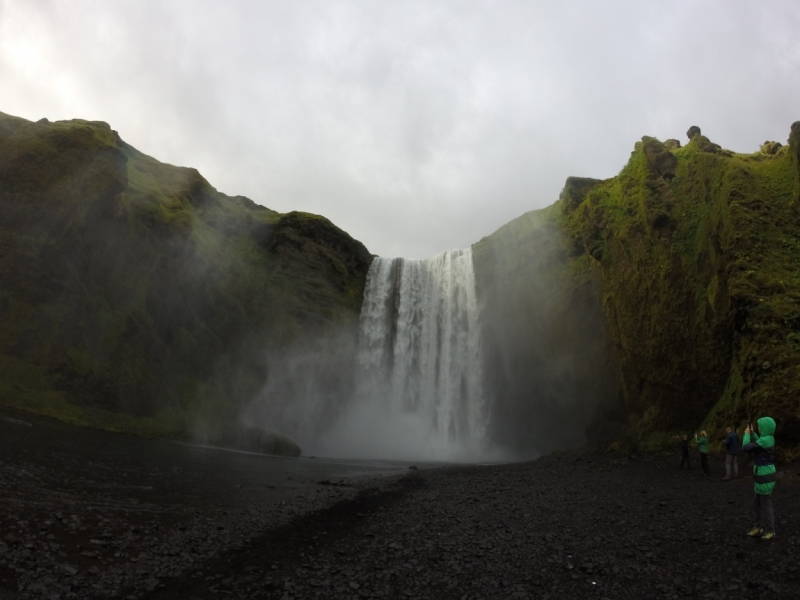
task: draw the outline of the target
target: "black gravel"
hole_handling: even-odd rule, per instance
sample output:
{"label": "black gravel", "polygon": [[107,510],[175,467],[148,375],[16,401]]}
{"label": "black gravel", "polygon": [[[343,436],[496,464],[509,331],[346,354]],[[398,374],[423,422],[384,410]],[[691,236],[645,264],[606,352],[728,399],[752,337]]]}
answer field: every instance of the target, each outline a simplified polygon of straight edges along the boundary
{"label": "black gravel", "polygon": [[[381,477],[307,480],[294,491],[272,497],[253,482],[232,490],[209,477],[198,483],[195,502],[176,502],[170,495],[129,505],[122,487],[112,481],[103,497],[104,473],[97,471],[93,486],[72,486],[70,472],[58,477],[45,466],[6,460],[0,466],[3,511],[0,528],[0,598],[152,598],[156,599],[257,598],[428,598],[432,599],[533,598],[800,598],[800,482],[796,465],[784,466],[775,494],[778,536],[770,542],[745,537],[751,523],[752,482],[749,477],[722,483],[719,467],[713,478],[703,478],[698,470],[680,471],[677,456],[653,455],[633,459],[610,455],[566,454],[521,464],[412,469]],[[226,493],[225,506],[210,502]]]}
{"label": "black gravel", "polygon": [[414,472],[394,482],[362,490],[356,498],[294,521],[290,526],[256,537],[245,550],[219,558],[204,579],[172,581],[151,598],[211,598],[223,593],[242,598],[459,598],[800,598],[800,519],[800,483],[796,476],[783,477],[775,495],[780,535],[771,542],[747,538],[752,487],[749,477],[730,482],[702,478],[698,470],[681,472],[669,457],[651,456],[635,461],[619,458],[564,455],[524,464],[451,468]]}

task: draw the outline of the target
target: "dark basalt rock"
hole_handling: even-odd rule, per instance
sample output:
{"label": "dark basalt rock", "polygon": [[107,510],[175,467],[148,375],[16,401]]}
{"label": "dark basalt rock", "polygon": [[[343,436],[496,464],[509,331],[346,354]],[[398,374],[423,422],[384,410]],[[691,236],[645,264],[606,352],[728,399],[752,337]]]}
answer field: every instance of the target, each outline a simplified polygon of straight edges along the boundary
{"label": "dark basalt rock", "polygon": [[236,439],[234,443],[237,448],[250,451],[274,455],[292,457],[299,457],[302,451],[299,445],[287,437],[277,432],[271,431],[256,427],[245,427]]}
{"label": "dark basalt rock", "polygon": [[561,199],[563,203],[563,210],[569,213],[582,203],[589,191],[602,180],[592,178],[575,177],[571,176],[567,178],[561,194]]}
{"label": "dark basalt rock", "polygon": [[791,150],[795,155],[799,163],[800,161],[800,121],[797,121],[792,124],[789,139],[789,143]]}
{"label": "dark basalt rock", "polygon": [[690,144],[693,144],[698,147],[701,151],[716,154],[722,154],[726,156],[731,156],[731,153],[723,149],[717,144],[711,142],[709,138],[701,134],[700,128],[696,126],[691,126],[687,132],[687,135],[690,139]]}
{"label": "dark basalt rock", "polygon": [[661,211],[657,211],[649,215],[650,224],[654,229],[659,230],[666,229],[674,225],[673,220],[667,213]]}
{"label": "dark basalt rock", "polygon": [[701,135],[701,131],[700,127],[692,125],[689,129],[688,129],[686,133],[689,139],[692,140],[695,136],[700,135]]}
{"label": "dark basalt rock", "polygon": [[646,136],[642,138],[642,148],[647,161],[648,167],[652,174],[668,179],[672,179],[675,174],[675,170],[677,166],[677,158],[660,142],[654,138]]}

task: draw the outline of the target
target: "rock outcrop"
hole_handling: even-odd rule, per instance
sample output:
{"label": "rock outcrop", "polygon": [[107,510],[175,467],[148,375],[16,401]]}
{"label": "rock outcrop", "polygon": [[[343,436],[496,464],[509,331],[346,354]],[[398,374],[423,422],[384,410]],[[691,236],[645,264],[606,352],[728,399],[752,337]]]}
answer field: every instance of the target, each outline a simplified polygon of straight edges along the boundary
{"label": "rock outcrop", "polygon": [[797,161],[800,162],[800,121],[792,123],[789,139],[789,145],[791,150],[794,154]]}
{"label": "rock outcrop", "polygon": [[648,168],[652,175],[666,179],[673,179],[678,162],[674,153],[657,139],[645,136],[642,140],[641,148],[645,156]]}
{"label": "rock outcrop", "polygon": [[284,435],[271,430],[251,426],[242,428],[237,431],[235,437],[227,441],[226,445],[248,451],[272,455],[290,457],[297,457],[301,455],[302,451],[299,445]]}
{"label": "rock outcrop", "polygon": [[564,210],[570,211],[577,207],[583,200],[590,189],[602,181],[601,180],[590,178],[572,176],[567,178],[565,185],[561,193],[561,200],[564,206]]}

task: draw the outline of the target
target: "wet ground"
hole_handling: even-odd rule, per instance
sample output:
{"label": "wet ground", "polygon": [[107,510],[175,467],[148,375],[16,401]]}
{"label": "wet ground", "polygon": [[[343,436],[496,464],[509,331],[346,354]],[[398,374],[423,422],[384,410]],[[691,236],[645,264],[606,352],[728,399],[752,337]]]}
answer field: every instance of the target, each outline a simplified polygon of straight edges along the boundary
{"label": "wet ground", "polygon": [[678,469],[679,458],[660,454],[636,458],[565,454],[520,464],[409,469],[407,464],[280,459],[218,451],[76,429],[42,420],[26,425],[0,420],[0,598],[150,598],[154,599],[267,598],[414,598],[475,600],[481,598],[800,598],[800,482],[797,465],[783,466],[775,495],[778,536],[770,542],[746,537],[751,524],[752,479],[721,482],[720,460],[712,460],[713,478]]}
{"label": "wet ground", "polygon": [[310,458],[291,459],[188,445],[165,440],[153,440],[75,427],[3,408],[0,412],[0,600],[24,591],[23,597],[71,598],[145,591],[158,585],[159,578],[175,576],[219,553],[241,545],[254,534],[287,522],[295,515],[319,509],[357,494],[359,482],[405,472],[409,463],[331,460]]}

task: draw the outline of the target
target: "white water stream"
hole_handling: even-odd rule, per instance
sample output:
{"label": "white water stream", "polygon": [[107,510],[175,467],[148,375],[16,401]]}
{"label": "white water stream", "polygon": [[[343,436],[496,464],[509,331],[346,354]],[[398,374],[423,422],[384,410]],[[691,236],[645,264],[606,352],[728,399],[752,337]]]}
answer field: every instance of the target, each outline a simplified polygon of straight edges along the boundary
{"label": "white water stream", "polygon": [[473,460],[485,457],[489,408],[483,390],[483,371],[478,314],[471,249],[448,251],[426,260],[376,258],[369,271],[360,322],[356,380],[356,397],[331,432],[328,450],[353,454],[362,448],[371,456],[441,460]]}
{"label": "white water stream", "polygon": [[369,269],[356,344],[351,334],[325,336],[287,348],[283,353],[272,358],[268,381],[242,418],[243,424],[280,432],[298,443],[306,454],[342,458],[393,459],[421,461],[474,461],[499,459],[499,455],[489,452],[488,439],[490,407],[485,394],[480,328],[471,249],[448,251],[426,260],[376,258]]}

